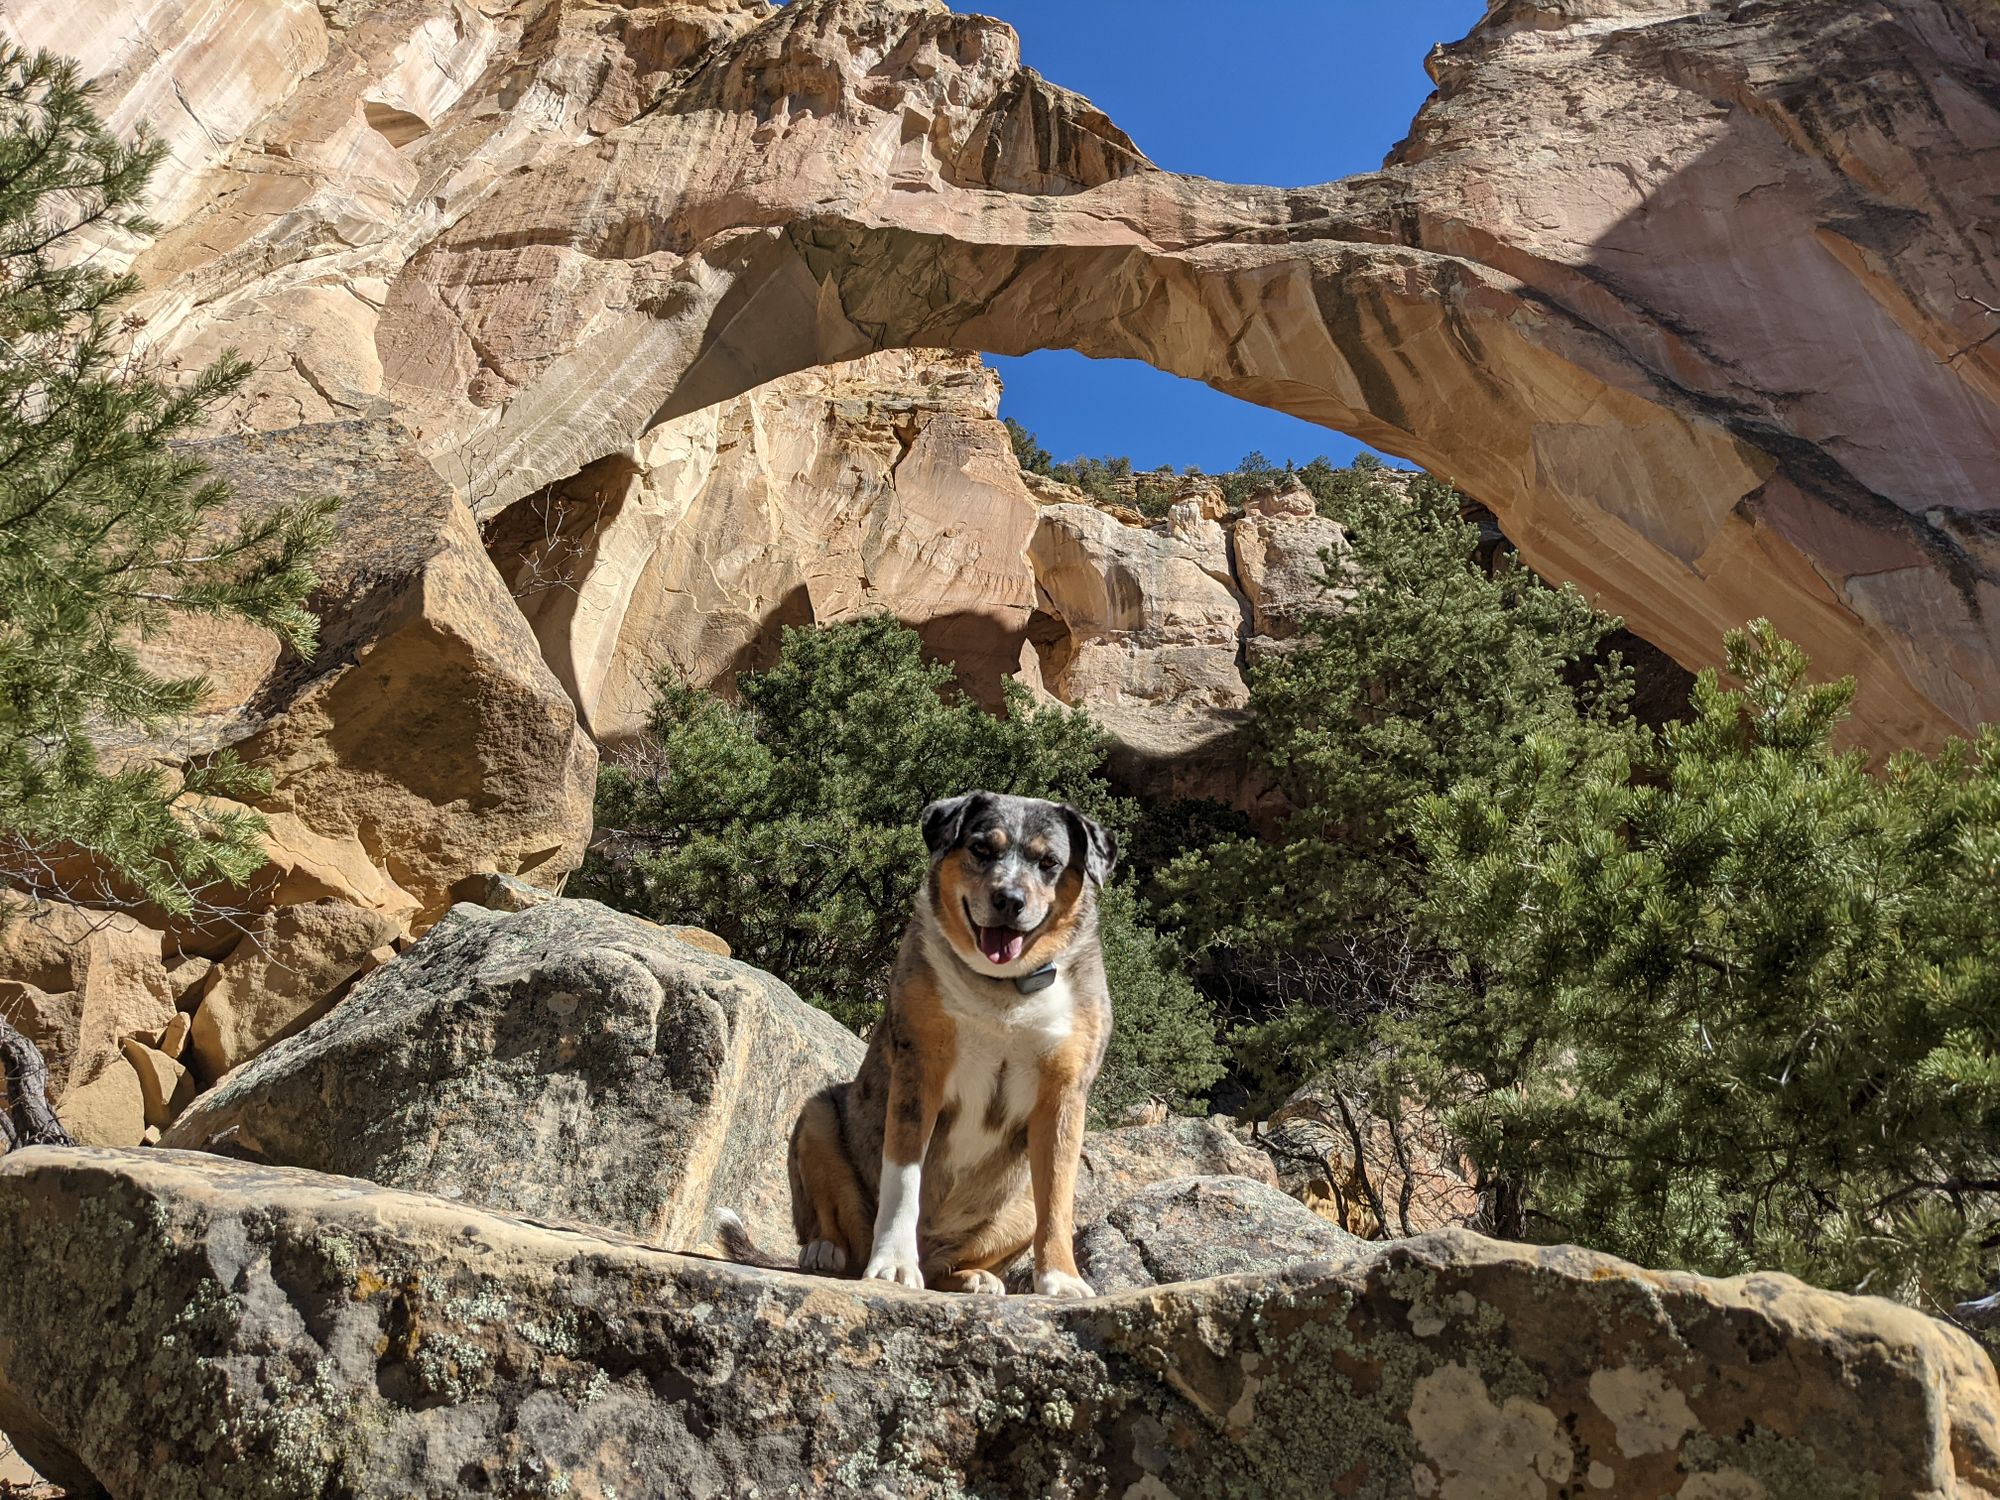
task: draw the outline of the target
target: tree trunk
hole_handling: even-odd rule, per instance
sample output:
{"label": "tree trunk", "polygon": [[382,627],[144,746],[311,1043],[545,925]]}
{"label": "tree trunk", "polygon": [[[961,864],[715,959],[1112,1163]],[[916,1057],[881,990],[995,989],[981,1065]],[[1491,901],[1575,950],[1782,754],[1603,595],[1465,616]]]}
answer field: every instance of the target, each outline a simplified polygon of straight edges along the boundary
{"label": "tree trunk", "polygon": [[0,1118],[0,1136],[4,1136],[8,1148],[35,1144],[74,1145],[47,1102],[48,1069],[36,1045],[4,1019],[0,1017],[0,1085],[4,1085],[7,1108],[5,1116]]}
{"label": "tree trunk", "polygon": [[1489,1181],[1485,1186],[1491,1224],[1488,1231],[1494,1238],[1516,1242],[1525,1238],[1526,1210],[1519,1184],[1509,1179],[1502,1178]]}

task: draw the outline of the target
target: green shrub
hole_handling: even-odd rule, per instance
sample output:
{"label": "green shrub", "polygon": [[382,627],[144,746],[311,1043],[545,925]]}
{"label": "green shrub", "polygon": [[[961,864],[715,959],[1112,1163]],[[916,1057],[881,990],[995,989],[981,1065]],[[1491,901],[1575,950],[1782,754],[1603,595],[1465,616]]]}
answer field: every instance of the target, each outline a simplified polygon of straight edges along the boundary
{"label": "green shrub", "polygon": [[1418,835],[1431,875],[1423,916],[1455,953],[1459,976],[1404,1039],[1512,1217],[1502,1230],[1583,1242],[1649,1263],[1727,1274],[1762,1266],[1939,1308],[1991,1285],[2000,1205],[2000,730],[1929,759],[1906,753],[1871,775],[1863,756],[1831,748],[1852,683],[1807,685],[1804,656],[1761,621],[1727,638],[1733,690],[1708,671],[1697,682],[1692,719],[1660,733],[1581,722],[1534,733],[1509,757],[1423,805]]}
{"label": "green shrub", "polygon": [[1251,669],[1250,751],[1282,790],[1292,809],[1271,841],[1242,836],[1213,841],[1170,862],[1152,885],[1160,914],[1205,960],[1212,982],[1250,1023],[1235,1036],[1242,1071],[1265,1107],[1348,1051],[1382,1013],[1406,1008],[1421,977],[1441,970],[1441,961],[1408,935],[1428,878],[1412,833],[1423,799],[1489,767],[1532,733],[1572,724],[1588,711],[1616,713],[1624,687],[1614,673],[1579,699],[1572,678],[1616,622],[1594,612],[1573,589],[1550,589],[1521,569],[1490,576],[1473,565],[1478,532],[1460,518],[1456,492],[1426,475],[1404,486],[1387,482],[1378,463],[1345,470],[1315,464],[1298,473],[1352,541],[1351,565],[1329,557],[1330,579],[1357,591],[1350,603],[1310,619],[1297,649],[1265,658]]}
{"label": "green shrub", "polygon": [[[597,806],[599,840],[571,889],[655,920],[694,923],[723,935],[742,959],[778,974],[808,1000],[859,1030],[871,1025],[885,1003],[891,966],[928,862],[917,818],[927,802],[978,787],[1069,802],[1120,831],[1131,824],[1131,808],[1113,797],[1099,775],[1104,750],[1101,732],[1084,714],[1032,705],[1026,690],[1009,683],[1004,716],[989,715],[951,690],[951,669],[924,661],[917,634],[885,616],[821,628],[787,629],[775,667],[738,678],[736,705],[682,684],[663,684],[644,744],[600,773]],[[1104,942],[1116,1023],[1111,1057],[1092,1104],[1104,1119],[1147,1092],[1188,1110],[1221,1071],[1208,1004],[1178,975],[1173,948],[1140,924],[1129,895],[1115,884],[1104,900]]]}

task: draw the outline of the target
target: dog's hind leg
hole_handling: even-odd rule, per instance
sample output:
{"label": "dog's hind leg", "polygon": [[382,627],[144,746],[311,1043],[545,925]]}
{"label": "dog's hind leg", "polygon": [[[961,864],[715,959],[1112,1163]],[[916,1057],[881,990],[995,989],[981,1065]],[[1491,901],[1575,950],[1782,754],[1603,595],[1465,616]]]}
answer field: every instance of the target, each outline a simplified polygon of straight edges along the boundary
{"label": "dog's hind leg", "polygon": [[857,1275],[870,1243],[873,1214],[845,1145],[838,1105],[832,1095],[845,1084],[815,1094],[804,1106],[793,1131],[788,1159],[794,1223],[801,1248],[799,1262],[802,1269],[838,1275]]}
{"label": "dog's hind leg", "polygon": [[955,1245],[935,1251],[925,1259],[926,1286],[935,1291],[1004,1294],[1005,1287],[997,1272],[1027,1249],[1033,1239],[1035,1219],[1033,1200],[1025,1193],[1010,1200],[993,1218]]}

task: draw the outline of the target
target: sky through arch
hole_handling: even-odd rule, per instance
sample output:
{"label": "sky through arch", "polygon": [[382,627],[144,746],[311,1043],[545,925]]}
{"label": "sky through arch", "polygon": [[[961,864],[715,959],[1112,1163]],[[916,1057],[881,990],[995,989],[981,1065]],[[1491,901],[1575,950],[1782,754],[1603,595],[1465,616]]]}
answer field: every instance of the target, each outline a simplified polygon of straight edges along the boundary
{"label": "sky through arch", "polygon": [[[1485,10],[1483,0],[1412,0],[1388,6],[1353,0],[1272,0],[1220,8],[1208,0],[979,0],[959,6],[1004,18],[1021,34],[1024,60],[1051,80],[1089,96],[1162,168],[1240,182],[1292,187],[1377,169],[1432,88],[1422,61],[1432,45],[1461,38]],[[1130,456],[1141,468],[1166,463],[1220,472],[1254,449],[1279,462],[1325,455],[1344,462],[1362,447],[1350,438],[1130,361],[1094,361],[1063,350],[1015,358],[988,357],[1007,385],[1001,411],[1028,426],[1059,460],[1080,454]]]}

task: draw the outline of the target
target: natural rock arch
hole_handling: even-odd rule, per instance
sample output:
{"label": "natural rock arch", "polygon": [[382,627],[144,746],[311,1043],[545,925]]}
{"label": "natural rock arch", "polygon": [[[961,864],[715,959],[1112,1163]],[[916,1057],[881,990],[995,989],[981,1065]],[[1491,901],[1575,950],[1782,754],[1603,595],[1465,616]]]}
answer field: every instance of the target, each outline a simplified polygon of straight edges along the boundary
{"label": "natural rock arch", "polygon": [[[895,346],[955,347],[1010,354],[1048,346],[1136,359],[1345,432],[1447,475],[1494,508],[1534,564],[1590,588],[1685,662],[1713,661],[1724,628],[1770,614],[1828,669],[1860,676],[1862,733],[1876,744],[1924,743],[2000,714],[2000,595],[1989,496],[2000,477],[2000,378],[1964,284],[1993,285],[1971,198],[1977,159],[2000,141],[2000,118],[1970,91],[1993,70],[1974,20],[1937,5],[1853,9],[1794,0],[1782,26],[1577,3],[1502,9],[1434,68],[1445,88],[1384,174],[1300,191],[1233,187],[1151,170],[1089,105],[1019,70],[1006,28],[913,5],[812,4],[768,23],[663,113],[607,142],[587,188],[603,229],[594,233],[570,164],[496,195],[432,247],[415,287],[472,283],[492,241],[480,223],[537,224],[593,259],[653,191],[633,170],[706,133],[716,110],[751,110],[753,152],[663,196],[667,224],[715,223],[616,328],[572,345],[519,351],[526,376],[488,422],[437,450],[446,471],[490,507],[629,441],[631,434],[797,369]],[[1501,124],[1493,107],[1593,68],[1614,95],[1607,122]],[[1830,72],[1867,92],[1871,107],[1930,135],[1901,143],[1789,88]],[[1566,178],[1602,123],[1630,201],[1607,208]],[[1677,84],[1672,69],[1692,51],[1717,75]],[[1573,232],[1554,246],[1534,243],[1537,213]],[[1556,157],[1547,182],[1507,149]],[[1733,302],[1700,286],[1717,273],[1734,280]],[[877,165],[828,180],[820,163]],[[1726,81],[1739,103],[1709,103]]]}

